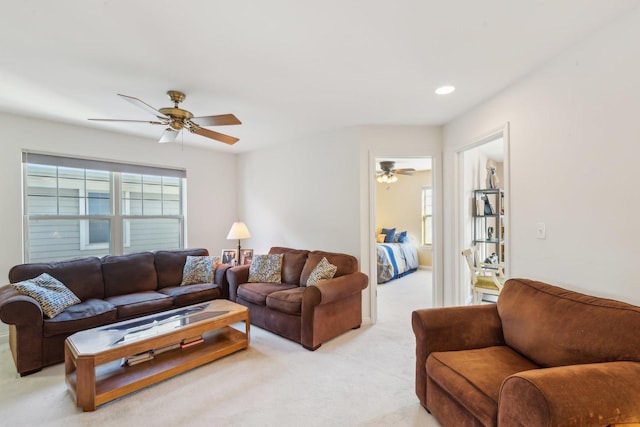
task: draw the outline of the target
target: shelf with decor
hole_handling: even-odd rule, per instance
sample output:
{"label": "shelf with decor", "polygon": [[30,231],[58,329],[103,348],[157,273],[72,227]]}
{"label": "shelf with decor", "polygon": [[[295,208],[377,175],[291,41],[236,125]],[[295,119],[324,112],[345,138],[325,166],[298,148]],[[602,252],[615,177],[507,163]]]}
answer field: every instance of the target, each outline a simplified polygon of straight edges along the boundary
{"label": "shelf with decor", "polygon": [[479,189],[473,191],[473,244],[479,246],[480,255],[483,260],[489,258],[495,253],[494,263],[504,263],[505,249],[504,230],[504,190],[497,188],[493,189]]}

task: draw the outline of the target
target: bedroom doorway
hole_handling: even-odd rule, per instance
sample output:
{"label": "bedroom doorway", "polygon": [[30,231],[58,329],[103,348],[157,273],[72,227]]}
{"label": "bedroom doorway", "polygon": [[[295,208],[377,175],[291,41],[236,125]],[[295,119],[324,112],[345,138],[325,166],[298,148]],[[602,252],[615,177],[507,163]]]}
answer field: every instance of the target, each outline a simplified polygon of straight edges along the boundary
{"label": "bedroom doorway", "polygon": [[[431,157],[375,157],[376,174],[373,212],[374,210],[376,242],[374,254],[377,276],[369,281],[376,284],[376,294],[379,286],[384,288],[386,294],[393,292],[394,283],[402,283],[404,278],[412,277],[411,282],[418,284],[407,289],[413,294],[411,299],[421,305],[431,304],[433,299],[432,279],[434,255],[434,188],[433,163]],[[381,315],[384,311],[388,298],[377,299]],[[402,288],[398,285],[399,292],[408,292],[406,287]]]}
{"label": "bedroom doorway", "polygon": [[[509,148],[509,128],[507,124],[490,132],[457,152],[458,164],[457,206],[456,210],[458,219],[456,249],[454,260],[456,281],[452,300],[458,305],[467,305],[471,303],[471,294],[469,284],[471,280],[469,269],[460,254],[465,249],[477,244],[482,259],[490,258],[487,262],[496,262],[502,264],[507,277],[510,277],[510,240],[509,225],[510,221]],[[477,214],[479,208],[475,206],[477,196],[491,192],[500,196],[493,201],[497,213],[485,216],[484,212]],[[495,187],[491,187],[489,181],[490,170],[496,177]]]}

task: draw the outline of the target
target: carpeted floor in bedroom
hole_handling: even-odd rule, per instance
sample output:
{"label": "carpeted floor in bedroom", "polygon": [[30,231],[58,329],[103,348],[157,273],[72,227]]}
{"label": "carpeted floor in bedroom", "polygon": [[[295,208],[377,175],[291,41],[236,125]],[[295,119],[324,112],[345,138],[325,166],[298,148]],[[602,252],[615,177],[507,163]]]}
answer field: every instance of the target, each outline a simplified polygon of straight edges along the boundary
{"label": "carpeted floor in bedroom", "polygon": [[101,406],[97,411],[84,413],[75,406],[65,384],[63,364],[46,368],[35,374],[22,378],[17,375],[7,343],[0,346],[0,424],[4,426],[137,426],[141,425],[164,426],[414,426],[438,426],[437,422],[421,407],[414,391],[415,342],[411,326],[411,311],[431,306],[431,271],[420,270],[403,278],[378,286],[378,322],[374,325],[366,324],[327,343],[312,353],[296,344],[256,327],[252,327],[250,348]]}

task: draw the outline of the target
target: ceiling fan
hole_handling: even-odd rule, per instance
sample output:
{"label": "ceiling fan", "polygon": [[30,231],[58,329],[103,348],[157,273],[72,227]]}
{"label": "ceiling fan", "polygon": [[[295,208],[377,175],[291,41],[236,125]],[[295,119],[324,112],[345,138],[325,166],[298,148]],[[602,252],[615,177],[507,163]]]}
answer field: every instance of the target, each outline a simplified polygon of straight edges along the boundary
{"label": "ceiling fan", "polygon": [[395,169],[395,161],[380,161],[380,168],[382,170],[378,172],[376,176],[376,180],[381,183],[392,183],[397,181],[398,179],[396,175],[412,175],[417,171],[413,168],[407,168]]}
{"label": "ceiling fan", "polygon": [[164,125],[166,128],[159,141],[161,143],[174,142],[179,134],[184,129],[196,134],[231,145],[236,143],[239,139],[231,136],[220,133],[204,128],[204,126],[214,126],[235,125],[242,124],[234,114],[228,114],[196,117],[190,112],[178,107],[179,103],[183,101],[187,96],[183,93],[175,90],[171,90],[166,93],[173,103],[174,101],[174,106],[165,108],[156,109],[148,104],[134,97],[118,94],[121,98],[150,113],[158,119],[154,121],[148,120],[99,119],[88,119],[94,121],[126,122],[143,123],[148,123],[156,125]]}

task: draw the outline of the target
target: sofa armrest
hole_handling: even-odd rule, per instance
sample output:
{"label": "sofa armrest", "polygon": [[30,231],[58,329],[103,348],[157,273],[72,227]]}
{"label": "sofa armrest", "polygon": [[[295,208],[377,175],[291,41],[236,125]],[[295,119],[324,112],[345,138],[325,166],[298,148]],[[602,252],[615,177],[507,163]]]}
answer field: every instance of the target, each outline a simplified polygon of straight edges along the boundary
{"label": "sofa armrest", "polygon": [[9,285],[0,288],[0,320],[7,324],[23,327],[37,327],[42,328],[43,318],[43,312],[38,302],[34,299],[28,296],[21,294]]}
{"label": "sofa armrest", "polygon": [[412,314],[412,326],[416,340],[416,394],[419,398],[422,405],[426,407],[426,361],[431,352],[463,350],[488,347],[498,345],[504,345],[501,322],[495,304],[469,306],[437,308],[415,310]]}
{"label": "sofa armrest", "polygon": [[306,287],[303,296],[303,306],[315,306],[330,303],[361,292],[368,286],[368,276],[361,272],[356,272],[331,279],[321,281],[314,285]]}
{"label": "sofa armrest", "polygon": [[502,384],[499,400],[498,425],[557,426],[592,425],[607,425],[621,423],[640,423],[640,362],[608,362],[594,364],[574,365],[526,371],[508,377]]}
{"label": "sofa armrest", "polygon": [[40,370],[42,366],[43,324],[43,311],[35,299],[21,294],[9,285],[0,288],[0,320],[10,326],[10,345],[15,364],[18,372],[23,375]]}
{"label": "sofa armrest", "polygon": [[359,328],[362,322],[362,292],[368,285],[368,276],[361,272],[355,272],[327,280],[325,280],[304,288],[302,298],[300,343],[307,349],[313,351],[319,347],[327,340],[335,337],[349,330]]}
{"label": "sofa armrest", "polygon": [[237,298],[237,292],[238,286],[244,283],[248,282],[249,271],[250,265],[242,265],[240,266],[231,267],[226,270],[226,277],[228,282],[229,290],[229,300],[235,302]]}
{"label": "sofa armrest", "polygon": [[215,270],[214,280],[214,284],[217,284],[220,288],[223,299],[229,299],[229,285],[227,275],[227,270],[232,267],[227,264],[219,264]]}

